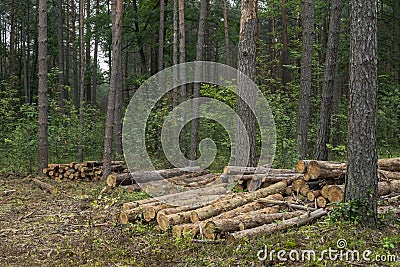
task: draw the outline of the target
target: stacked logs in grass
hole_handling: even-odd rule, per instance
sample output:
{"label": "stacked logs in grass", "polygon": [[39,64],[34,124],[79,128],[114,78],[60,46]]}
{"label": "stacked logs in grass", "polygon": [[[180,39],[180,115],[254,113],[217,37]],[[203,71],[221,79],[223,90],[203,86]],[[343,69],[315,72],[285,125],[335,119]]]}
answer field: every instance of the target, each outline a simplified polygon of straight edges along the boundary
{"label": "stacked logs in grass", "polygon": [[[304,225],[327,214],[327,207],[331,207],[330,203],[343,201],[344,192],[344,177],[347,165],[343,163],[316,161],[303,161],[297,164],[296,170],[290,170],[228,166],[219,178],[222,184],[238,181],[236,188],[248,192],[226,193],[224,186],[208,189],[199,194],[180,193],[156,199],[148,199],[134,202],[124,203],[120,216],[120,223],[125,224],[141,220],[155,224],[163,231],[171,230],[173,236],[206,239],[213,240],[223,238],[229,243],[245,237],[249,238],[262,233],[266,234],[284,230],[290,227]],[[400,159],[381,159],[379,163],[379,194],[400,193]],[[183,203],[186,200],[201,199],[208,195],[217,196],[223,195],[208,203],[175,205],[168,204],[168,198],[173,199],[182,198]]]}
{"label": "stacked logs in grass", "polygon": [[[104,162],[100,161],[87,161],[82,163],[78,163],[72,162],[68,164],[49,164],[48,167],[43,170],[43,173],[52,179],[59,181],[66,180],[79,180],[94,181],[101,180],[103,172],[102,167]],[[127,172],[126,165],[121,161],[113,161],[111,167],[111,171],[116,173],[120,173]]]}
{"label": "stacked logs in grass", "polygon": [[[165,198],[173,199],[182,198],[200,200],[203,194],[192,195],[191,191],[185,194],[180,193],[164,197],[160,199],[149,199],[123,204],[120,220],[122,224],[132,223],[139,219],[157,224],[162,231],[171,230],[173,235],[177,237],[184,237],[213,239],[226,238],[227,242],[232,242],[243,237],[251,237],[260,233],[271,232],[286,229],[291,226],[302,225],[327,214],[324,210],[297,204],[291,204],[285,200],[284,195],[288,186],[293,180],[293,176],[280,179],[277,183],[276,177],[271,176],[271,185],[259,189],[252,192],[226,193],[226,189],[221,185],[222,190],[204,191],[205,195],[221,194],[212,202],[191,205],[171,206]],[[267,182],[268,176],[264,177],[262,184]],[[224,173],[223,177],[231,174]],[[276,223],[280,221],[285,223]]]}
{"label": "stacked logs in grass", "polygon": [[[347,165],[346,163],[310,160],[300,160],[297,164],[296,171],[303,174],[303,178],[295,181],[292,186],[291,190],[311,201],[315,201],[319,207],[323,207],[330,202],[339,202],[343,201],[344,193],[344,181]],[[390,194],[400,193],[400,158],[378,159],[378,195],[383,196]]]}

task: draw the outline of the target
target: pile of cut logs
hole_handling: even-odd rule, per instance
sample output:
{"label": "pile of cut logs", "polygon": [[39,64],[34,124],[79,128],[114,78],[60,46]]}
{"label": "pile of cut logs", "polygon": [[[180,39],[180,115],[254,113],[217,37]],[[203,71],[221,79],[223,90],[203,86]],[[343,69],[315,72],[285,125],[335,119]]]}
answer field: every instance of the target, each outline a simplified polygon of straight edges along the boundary
{"label": "pile of cut logs", "polygon": [[[96,181],[101,180],[103,172],[102,167],[104,162],[100,161],[85,161],[87,162],[80,163],[72,162],[68,164],[49,164],[47,168],[43,169],[43,173],[52,179],[59,181],[66,180],[75,180]],[[122,161],[112,161],[111,170],[112,172],[119,173],[127,172],[126,164]]]}
{"label": "pile of cut logs", "polygon": [[[294,170],[243,167],[235,166],[228,166],[224,169],[224,173],[216,179],[213,187],[203,189],[197,192],[172,193],[163,197],[147,199],[123,204],[119,219],[122,224],[133,223],[137,220],[156,223],[162,231],[171,230],[173,235],[179,237],[187,237],[211,240],[223,238],[229,243],[245,237],[251,237],[262,233],[266,234],[284,230],[292,226],[299,226],[307,224],[316,219],[326,215],[330,206],[326,206],[330,202],[339,202],[343,200],[344,177],[346,170],[346,163],[306,160],[300,160]],[[379,195],[400,194],[400,158],[379,160]],[[227,190],[232,182],[238,180],[236,187],[240,192],[233,193]],[[171,199],[181,199],[183,204],[179,205],[170,204]],[[193,202],[199,199],[208,199],[208,202]]]}

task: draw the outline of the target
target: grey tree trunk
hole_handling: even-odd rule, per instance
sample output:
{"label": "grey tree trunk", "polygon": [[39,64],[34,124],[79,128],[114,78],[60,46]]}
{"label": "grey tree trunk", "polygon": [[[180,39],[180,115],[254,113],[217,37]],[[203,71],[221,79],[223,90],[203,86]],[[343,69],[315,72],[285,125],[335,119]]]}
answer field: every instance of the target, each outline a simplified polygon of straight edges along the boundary
{"label": "grey tree trunk", "polygon": [[84,134],[83,136],[84,128],[84,99],[85,89],[84,85],[85,77],[85,66],[84,43],[84,12],[83,1],[85,0],[79,0],[79,31],[80,45],[79,49],[80,59],[80,82],[79,86],[80,90],[79,99],[79,115],[80,127],[79,138],[78,153],[79,161],[83,163],[84,155],[83,147],[84,141]]}
{"label": "grey tree trunk", "polygon": [[305,159],[307,156],[307,151],[308,131],[310,116],[310,103],[312,83],[312,54],[314,39],[314,0],[302,0],[302,9],[301,13],[302,17],[302,51],[301,70],[300,83],[299,102],[297,122],[297,136],[296,140],[298,149],[301,159]]}
{"label": "grey tree trunk", "polygon": [[[99,38],[97,33],[96,31],[95,38],[94,46],[93,73],[93,77],[92,81],[93,84],[91,92],[91,101],[94,106],[96,104],[97,92],[98,72],[98,56]],[[100,15],[99,14],[100,5],[99,0],[96,0],[96,16]]]}
{"label": "grey tree trunk", "polygon": [[110,87],[108,95],[108,100],[107,113],[105,135],[103,161],[103,181],[111,172],[112,141],[113,128],[113,124],[115,111],[115,104],[117,88],[118,76],[120,61],[121,60],[119,52],[121,51],[122,21],[123,4],[123,0],[112,0],[111,3],[112,31],[112,59],[111,68]]}
{"label": "grey tree trunk", "polygon": [[377,93],[378,89],[377,84],[377,0],[351,0],[350,45],[350,77],[349,110],[347,170],[345,184],[345,201],[351,202],[359,212],[362,217],[363,223],[375,226],[377,222],[377,142],[376,138],[377,130]]}
{"label": "grey tree trunk", "polygon": [[321,160],[328,160],[328,150],[327,145],[329,142],[331,126],[331,118],[333,110],[333,97],[335,89],[335,81],[337,81],[338,69],[338,57],[339,41],[340,27],[342,8],[342,0],[332,0],[331,13],[325,63],[324,78],[322,88],[322,98],[320,108],[320,115],[318,129],[318,136],[314,152],[314,159]]}
{"label": "grey tree trunk", "polygon": [[64,101],[65,97],[64,82],[64,55],[63,34],[63,5],[62,0],[57,0],[57,6],[58,28],[58,32],[57,36],[58,42],[58,57],[59,79],[59,89],[60,93],[59,98],[60,109],[63,114],[64,112]]}
{"label": "grey tree trunk", "polygon": [[[90,73],[91,63],[91,42],[90,38],[91,34],[91,29],[90,25],[87,21],[86,24],[86,37],[85,35],[86,42],[85,47],[86,51],[85,60],[85,65],[86,73],[88,74]],[[89,104],[91,102],[91,98],[92,92],[91,94],[92,87],[91,82],[90,75],[86,75],[85,82],[85,90],[86,100]],[[86,18],[90,17],[91,8],[90,3],[91,1],[88,0],[86,3]]]}
{"label": "grey tree trunk", "polygon": [[[185,0],[178,0],[178,6],[179,28],[179,52],[180,54],[179,59],[179,63],[181,64],[186,62],[185,55],[185,44],[186,40],[185,25]],[[186,154],[186,126],[180,134],[181,138],[180,146],[183,154]],[[186,89],[186,84],[180,85],[180,91],[181,103],[185,102],[187,94]],[[185,67],[183,65],[180,69],[180,77],[184,83],[185,83],[186,71]],[[181,118],[182,121],[185,121],[186,117],[186,113],[184,109],[182,109]]]}
{"label": "grey tree trunk", "polygon": [[164,43],[165,23],[165,0],[160,0],[160,14],[159,19],[160,25],[159,29],[158,52],[158,71],[159,71],[163,70],[164,66]]}
{"label": "grey tree trunk", "polygon": [[[255,96],[247,89],[241,74],[238,78],[238,94],[244,96],[244,98],[248,100],[249,106],[242,98],[238,97],[237,102],[237,113],[243,122],[244,129],[239,122],[237,125],[236,134],[235,159],[238,164],[246,160],[244,154],[246,150],[249,150],[248,166],[256,166],[256,119],[250,108],[255,108],[256,101]],[[254,81],[256,74],[256,43],[258,23],[257,10],[257,0],[241,0],[240,32],[238,48],[238,69],[244,74]],[[245,147],[247,136],[248,138],[250,147]]]}
{"label": "grey tree trunk", "polygon": [[[201,0],[200,13],[199,21],[197,42],[196,51],[196,61],[200,61],[204,60],[204,44],[205,28],[205,24],[207,16],[207,2],[210,0]],[[192,122],[191,129],[190,155],[190,159],[193,160],[197,158],[197,150],[199,131],[199,119],[194,119]],[[200,95],[200,83],[195,83],[193,90],[193,98],[198,98]],[[197,101],[193,105],[193,117],[198,118],[199,114],[199,106]],[[200,71],[197,67],[195,71],[195,76],[197,77],[201,76],[199,74]]]}
{"label": "grey tree trunk", "polygon": [[281,63],[282,71],[282,85],[286,86],[286,84],[290,82],[291,78],[290,69],[286,66],[290,64],[289,52],[288,43],[288,35],[287,8],[287,2],[286,0],[282,0],[282,45],[283,43],[282,52],[282,59]]}
{"label": "grey tree trunk", "polygon": [[78,46],[76,40],[76,25],[75,27],[76,22],[75,1],[71,0],[71,14],[72,34],[72,39],[73,49],[72,53],[73,63],[73,84],[74,100],[74,104],[77,109],[79,106],[79,84],[78,63]]}
{"label": "grey tree trunk", "polygon": [[[174,66],[178,64],[178,36],[179,32],[178,25],[178,0],[173,0],[173,64]],[[178,74],[175,70],[174,68],[173,79],[173,87],[174,85],[173,93],[173,105],[174,109],[178,104],[179,100],[179,93],[177,88],[175,88]]]}
{"label": "grey tree trunk", "polygon": [[228,23],[227,4],[227,0],[223,0],[223,9],[224,27],[225,41],[226,65],[230,66],[231,64],[231,54],[229,40],[229,28]]}
{"label": "grey tree trunk", "polygon": [[38,89],[38,111],[39,109],[38,118],[38,175],[43,176],[43,169],[47,167],[48,163],[48,92],[48,83],[47,79],[48,75],[47,50],[47,0],[39,0],[38,13],[38,70],[39,74]]}

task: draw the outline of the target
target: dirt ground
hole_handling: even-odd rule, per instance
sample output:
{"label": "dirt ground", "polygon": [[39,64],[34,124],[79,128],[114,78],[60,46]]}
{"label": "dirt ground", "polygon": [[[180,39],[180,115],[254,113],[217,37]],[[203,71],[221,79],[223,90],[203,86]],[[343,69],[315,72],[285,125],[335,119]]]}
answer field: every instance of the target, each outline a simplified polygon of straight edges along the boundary
{"label": "dirt ground", "polygon": [[[307,263],[294,263],[275,261],[262,261],[257,258],[257,252],[267,244],[275,243],[277,247],[296,248],[322,247],[333,244],[340,233],[331,233],[332,228],[325,221],[283,234],[278,234],[249,241],[245,240],[234,245],[201,243],[183,239],[173,238],[170,233],[161,233],[155,226],[142,223],[124,226],[119,224],[117,220],[122,203],[145,197],[142,193],[128,193],[119,188],[100,196],[103,184],[91,182],[58,182],[45,180],[57,187],[58,191],[55,195],[48,194],[23,178],[12,175],[0,176],[0,266],[166,266],[343,266],[342,263],[317,262]],[[389,242],[388,252],[399,254],[400,239],[398,226],[391,226],[372,233],[367,232],[360,234],[353,226],[345,230],[346,238],[357,247],[360,239],[373,246],[377,251],[382,251],[383,242]],[[395,263],[381,265],[384,266],[400,266]],[[355,266],[382,266],[376,265],[353,265]]]}

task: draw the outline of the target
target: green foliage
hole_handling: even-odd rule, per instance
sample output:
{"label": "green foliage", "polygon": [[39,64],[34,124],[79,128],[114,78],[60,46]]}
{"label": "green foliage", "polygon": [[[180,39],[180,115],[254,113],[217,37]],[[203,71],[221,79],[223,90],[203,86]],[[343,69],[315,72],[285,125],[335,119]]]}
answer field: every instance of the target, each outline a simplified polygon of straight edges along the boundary
{"label": "green foliage", "polygon": [[330,218],[331,222],[335,222],[346,221],[353,223],[357,225],[362,222],[363,218],[372,216],[372,212],[369,208],[369,199],[361,200],[356,199],[356,200],[338,203],[333,203],[334,207],[330,214]]}

